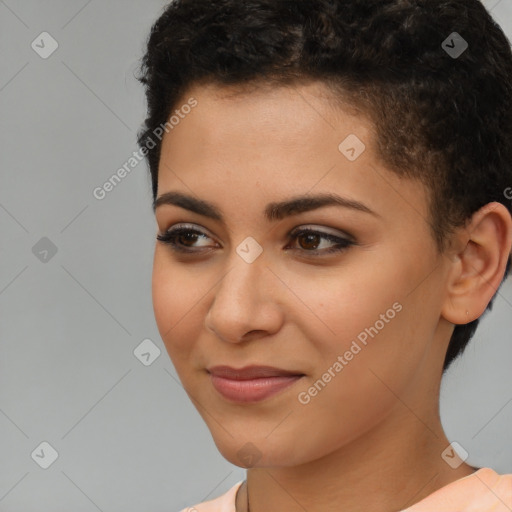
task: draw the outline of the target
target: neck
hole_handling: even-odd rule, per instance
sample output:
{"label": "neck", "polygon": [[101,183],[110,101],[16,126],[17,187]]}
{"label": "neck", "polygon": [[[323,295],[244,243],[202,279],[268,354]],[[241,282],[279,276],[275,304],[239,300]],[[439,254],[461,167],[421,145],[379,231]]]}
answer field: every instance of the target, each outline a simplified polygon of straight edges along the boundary
{"label": "neck", "polygon": [[[416,436],[412,435],[410,426],[406,430],[408,437],[405,443],[401,430],[391,422],[382,426],[379,431],[371,432],[350,446],[315,461],[295,467],[263,468],[252,468],[247,471],[247,481],[243,484],[237,497],[237,512],[249,512],[247,505],[249,492],[250,512],[262,512],[266,510],[285,510],[289,512],[303,512],[309,510],[328,512],[335,508],[349,512],[368,510],[375,512],[394,512],[411,506],[446,485],[475,471],[473,467],[463,463],[458,469],[452,469],[440,456],[449,443],[441,428],[430,431],[417,419]],[[385,444],[375,442],[377,437],[385,440]]]}

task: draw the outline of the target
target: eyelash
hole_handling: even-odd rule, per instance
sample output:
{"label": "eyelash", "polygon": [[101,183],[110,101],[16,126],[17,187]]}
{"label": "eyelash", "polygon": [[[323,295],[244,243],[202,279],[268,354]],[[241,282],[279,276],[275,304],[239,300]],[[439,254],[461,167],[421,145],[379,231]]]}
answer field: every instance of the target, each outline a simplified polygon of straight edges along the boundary
{"label": "eyelash", "polygon": [[[310,255],[322,255],[336,253],[340,253],[346,250],[351,246],[356,245],[356,243],[344,238],[338,237],[321,231],[305,228],[290,233],[290,239],[295,240],[305,235],[317,235],[320,239],[324,239],[337,244],[337,246],[328,249],[318,250],[297,249],[303,251]],[[197,254],[201,252],[200,250],[187,249],[175,242],[177,238],[182,235],[192,233],[210,238],[206,234],[198,230],[187,227],[179,227],[167,231],[161,235],[157,235],[157,239],[170,247],[173,251],[188,254]]]}

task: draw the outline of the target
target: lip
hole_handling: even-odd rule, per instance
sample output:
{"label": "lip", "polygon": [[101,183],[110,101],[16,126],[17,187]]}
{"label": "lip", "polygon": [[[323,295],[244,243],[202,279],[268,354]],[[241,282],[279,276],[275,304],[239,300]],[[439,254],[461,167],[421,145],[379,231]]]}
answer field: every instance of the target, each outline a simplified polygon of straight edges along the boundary
{"label": "lip", "polygon": [[238,369],[224,365],[207,368],[208,372],[213,375],[233,380],[248,380],[266,377],[284,377],[303,375],[303,373],[299,371],[286,370],[270,366],[258,365],[251,365]]}
{"label": "lip", "polygon": [[268,366],[258,366],[252,365],[238,369],[227,366],[216,366],[207,369],[213,386],[223,397],[229,400],[240,403],[248,403],[261,401],[282,391],[290,386],[305,375],[299,372],[286,370]]}

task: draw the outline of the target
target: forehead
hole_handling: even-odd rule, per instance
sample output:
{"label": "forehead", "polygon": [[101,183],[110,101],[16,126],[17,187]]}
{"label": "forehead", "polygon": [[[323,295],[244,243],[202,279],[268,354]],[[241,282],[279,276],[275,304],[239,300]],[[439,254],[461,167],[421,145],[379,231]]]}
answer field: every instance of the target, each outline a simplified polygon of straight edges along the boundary
{"label": "forehead", "polygon": [[176,114],[193,98],[197,105],[185,115],[181,115],[178,123],[164,136],[161,155],[164,162],[168,159],[180,166],[205,160],[228,161],[230,166],[247,166],[265,160],[265,165],[282,169],[289,161],[296,168],[299,162],[314,160],[322,161],[338,159],[340,155],[339,144],[351,135],[351,140],[359,139],[364,146],[365,158],[372,156],[374,143],[373,123],[354,108],[347,104],[341,108],[335,104],[332,94],[325,84],[317,82],[298,85],[273,86],[268,84],[252,84],[224,87],[212,84],[195,86],[189,89],[175,105],[173,110]]}
{"label": "forehead", "polygon": [[279,137],[274,142],[285,142],[293,139],[314,142],[316,134],[327,130],[336,131],[337,127],[332,120],[342,121],[346,128],[352,127],[370,144],[372,124],[356,107],[336,99],[332,91],[324,83],[317,81],[310,81],[299,84],[278,85],[266,83],[250,83],[242,85],[222,86],[211,84],[193,86],[178,102],[176,107],[186,102],[188,98],[193,97],[199,102],[193,113],[201,112],[201,116],[190,116],[195,128],[208,130],[208,140],[213,140],[217,134],[220,140],[230,130],[238,138],[253,137],[260,133],[269,142],[271,135]]}
{"label": "forehead", "polygon": [[[180,122],[164,135],[159,170],[159,194],[171,189],[191,192],[206,199],[216,199],[220,203],[230,201],[246,207],[253,203],[282,200],[284,196],[314,192],[336,192],[355,199],[364,199],[384,215],[408,215],[415,210],[420,221],[425,222],[428,214],[424,187],[418,182],[399,178],[384,167],[374,152],[375,128],[371,121],[351,106],[341,107],[335,101],[330,90],[322,83],[314,82],[297,86],[234,87],[198,86],[191,88],[174,107],[176,111],[192,97],[198,103],[188,114],[180,116]],[[348,159],[346,151],[351,145],[357,152],[356,159]]]}

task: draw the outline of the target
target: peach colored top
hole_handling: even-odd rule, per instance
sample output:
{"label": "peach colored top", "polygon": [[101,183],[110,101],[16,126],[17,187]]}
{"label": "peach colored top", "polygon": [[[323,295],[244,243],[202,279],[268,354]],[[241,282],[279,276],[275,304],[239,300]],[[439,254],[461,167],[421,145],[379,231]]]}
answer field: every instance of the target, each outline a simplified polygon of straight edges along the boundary
{"label": "peach colored top", "polygon": [[[474,473],[446,485],[412,506],[398,512],[512,512],[512,474],[500,475],[490,468],[482,468]],[[181,510],[180,512],[236,512],[235,505],[235,499],[236,493],[243,481],[240,481],[220,497]]]}

